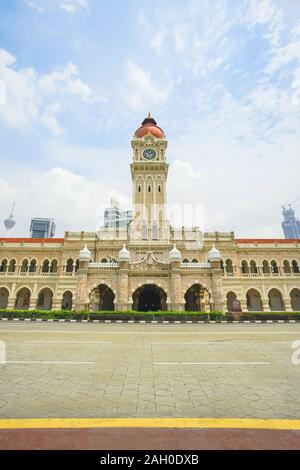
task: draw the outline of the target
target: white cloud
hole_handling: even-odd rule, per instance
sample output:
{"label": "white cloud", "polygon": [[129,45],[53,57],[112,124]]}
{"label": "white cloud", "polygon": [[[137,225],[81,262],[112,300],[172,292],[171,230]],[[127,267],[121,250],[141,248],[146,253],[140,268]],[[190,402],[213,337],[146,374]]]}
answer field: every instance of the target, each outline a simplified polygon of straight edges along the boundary
{"label": "white cloud", "polygon": [[92,100],[97,101],[101,101],[101,98],[95,96],[88,85],[83,82],[79,79],[79,72],[77,66],[70,62],[63,69],[55,71],[47,75],[45,75],[41,78],[39,83],[42,91],[49,93],[54,94],[59,92],[65,94],[76,95],[85,102]]}
{"label": "white cloud", "polygon": [[16,199],[15,219],[17,223],[10,236],[28,236],[31,217],[47,217],[54,218],[57,228],[56,236],[62,236],[65,231],[96,231],[103,214],[104,207],[107,207],[111,197],[123,201],[127,199],[117,190],[99,191],[99,182],[77,174],[59,167],[55,167],[45,172],[34,171],[25,173],[27,184],[20,184],[24,179],[24,175],[17,171],[14,180],[9,183],[0,178],[0,189],[1,193],[0,206],[0,212],[4,216],[9,213],[13,200]]}
{"label": "white cloud", "polygon": [[7,52],[6,50],[0,49],[0,80],[4,82],[6,97],[5,104],[0,107],[0,119],[7,125],[11,127],[21,128],[27,125],[29,121],[37,118],[39,111],[40,100],[36,92],[38,84],[38,78],[34,70],[31,68],[16,70],[16,62],[15,57]]}
{"label": "white cloud", "polygon": [[56,117],[60,112],[62,108],[60,103],[55,103],[50,105],[49,105],[45,108],[44,112],[41,117],[41,121],[44,126],[50,129],[55,136],[63,135],[64,131],[64,130],[60,125]]}
{"label": "white cloud", "polygon": [[59,6],[60,6],[60,8],[64,10],[68,13],[73,13],[77,11],[78,9],[82,9],[88,11],[89,11],[89,9],[88,0],[64,0],[64,2],[61,2]]}
{"label": "white cloud", "polygon": [[136,110],[143,109],[149,109],[154,107],[163,105],[168,99],[171,89],[171,85],[170,81],[167,85],[162,86],[155,84],[151,74],[130,60],[127,60],[127,88],[122,90],[122,96],[132,109]]}
{"label": "white cloud", "polygon": [[[60,113],[76,106],[81,103],[96,103],[104,99],[93,94],[89,86],[80,79],[78,68],[72,63],[68,63],[64,68],[58,69],[48,74],[40,75],[32,68],[18,68],[16,58],[5,50],[0,49],[0,80],[5,86],[5,104],[0,106],[0,118],[7,126],[20,129],[31,127],[38,125],[39,119],[41,123],[54,132],[55,135],[61,134],[62,130],[56,117]],[[56,103],[59,102],[59,108],[52,102]],[[73,99],[77,97],[77,101]]]}
{"label": "white cloud", "polygon": [[163,44],[166,37],[166,32],[164,31],[160,31],[156,33],[156,34],[153,38],[150,43],[150,46],[154,49],[157,54],[158,55],[162,55],[164,51]]}
{"label": "white cloud", "polygon": [[27,6],[36,10],[40,13],[44,13],[52,8],[58,8],[69,14],[72,14],[78,11],[82,11],[89,12],[89,0],[31,0],[25,0],[25,3]]}
{"label": "white cloud", "polygon": [[253,27],[258,24],[262,24],[267,25],[267,31],[264,35],[265,38],[269,39],[270,43],[274,45],[279,44],[280,40],[280,36],[281,32],[285,29],[285,26],[282,11],[278,8],[276,6],[272,0],[251,0],[247,6],[244,18],[244,22],[248,24],[248,26]]}
{"label": "white cloud", "polygon": [[25,0],[25,4],[29,7],[30,7],[36,10],[40,13],[44,13],[45,11],[44,7],[42,5],[44,2],[40,0]]}

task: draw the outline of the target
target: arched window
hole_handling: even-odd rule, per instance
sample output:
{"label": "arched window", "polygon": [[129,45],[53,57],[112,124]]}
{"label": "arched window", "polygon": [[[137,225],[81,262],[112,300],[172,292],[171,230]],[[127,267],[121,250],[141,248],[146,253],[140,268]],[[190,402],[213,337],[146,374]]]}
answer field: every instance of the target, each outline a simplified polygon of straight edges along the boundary
{"label": "arched window", "polygon": [[161,191],[161,186],[159,184],[158,189],[159,194]]}
{"label": "arched window", "polygon": [[148,238],[148,232],[147,234],[148,230],[147,225],[148,224],[144,223],[142,225],[142,240],[147,240]]}
{"label": "arched window", "polygon": [[198,263],[198,261],[195,257],[193,260],[192,258],[192,263]]}
{"label": "arched window", "polygon": [[271,263],[271,270],[273,274],[278,274],[279,272],[278,266],[276,261],[274,260],[272,260]]}
{"label": "arched window", "polygon": [[253,260],[251,260],[250,263],[250,273],[255,274],[258,272],[257,266],[255,261]]}
{"label": "arched window", "polygon": [[292,269],[293,273],[299,273],[299,268],[298,264],[296,260],[293,260],[291,264],[292,264]]}
{"label": "arched window", "polygon": [[34,260],[31,260],[29,267],[29,272],[31,273],[35,273],[36,271],[36,266],[37,262],[34,258]]}
{"label": "arched window", "polygon": [[101,261],[101,263],[106,263],[109,261],[105,258],[104,257]]}
{"label": "arched window", "polygon": [[28,260],[23,260],[22,263],[21,268],[21,272],[24,273],[28,271]]}
{"label": "arched window", "polygon": [[149,184],[148,188],[148,192],[151,192],[151,186]]}
{"label": "arched window", "polygon": [[75,268],[75,272],[77,272],[79,268],[79,259],[76,260]]}
{"label": "arched window", "polygon": [[141,187],[142,186],[138,185],[138,190],[139,194],[141,191]]}
{"label": "arched window", "polygon": [[6,260],[8,259],[5,259],[1,261],[0,268],[0,272],[6,272],[7,268],[8,261]]}
{"label": "arched window", "polygon": [[155,222],[152,227],[152,239],[154,240],[158,240],[158,226]]}
{"label": "arched window", "polygon": [[270,269],[269,262],[265,260],[264,260],[262,264],[262,269],[264,274],[270,274]]}
{"label": "arched window", "polygon": [[290,274],[291,272],[291,268],[290,264],[288,260],[284,260],[283,265],[283,269],[285,274]]}
{"label": "arched window", "polygon": [[58,268],[58,264],[57,260],[52,260],[50,268],[50,272],[53,273],[57,273]]}
{"label": "arched window", "polygon": [[49,271],[49,264],[50,264],[48,259],[47,259],[43,261],[42,268],[42,273],[48,273]]}
{"label": "arched window", "polygon": [[188,259],[183,259],[182,263],[186,264],[190,262],[189,261]]}
{"label": "arched window", "polygon": [[16,261],[17,260],[13,259],[11,260],[10,260],[8,268],[8,272],[13,273],[15,272],[16,266]]}
{"label": "arched window", "polygon": [[69,258],[67,261],[66,266],[66,272],[70,273],[73,272],[73,259]]}
{"label": "arched window", "polygon": [[247,261],[243,260],[245,261],[242,261],[241,266],[242,272],[243,274],[247,274],[249,273],[249,269]]}
{"label": "arched window", "polygon": [[233,272],[233,265],[232,260],[228,259],[226,261],[226,271],[228,274],[232,274]]}

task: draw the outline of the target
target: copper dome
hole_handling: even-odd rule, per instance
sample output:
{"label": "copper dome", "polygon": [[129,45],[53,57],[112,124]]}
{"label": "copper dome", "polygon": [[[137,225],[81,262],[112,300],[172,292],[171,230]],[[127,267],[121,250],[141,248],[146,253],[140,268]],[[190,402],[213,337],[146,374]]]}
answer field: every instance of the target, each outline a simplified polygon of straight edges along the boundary
{"label": "copper dome", "polygon": [[159,127],[158,127],[156,122],[151,116],[149,112],[148,115],[146,119],[142,122],[142,126],[135,132],[135,137],[140,138],[144,137],[146,134],[150,132],[154,137],[159,138],[164,138],[165,136],[163,130]]}

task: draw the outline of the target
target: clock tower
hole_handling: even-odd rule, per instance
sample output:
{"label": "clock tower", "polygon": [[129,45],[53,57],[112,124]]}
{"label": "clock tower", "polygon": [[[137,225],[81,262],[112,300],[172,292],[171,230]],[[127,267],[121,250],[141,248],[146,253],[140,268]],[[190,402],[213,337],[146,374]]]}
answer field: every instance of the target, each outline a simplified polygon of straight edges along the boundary
{"label": "clock tower", "polygon": [[133,161],[131,164],[131,172],[133,187],[133,220],[131,225],[134,233],[132,235],[139,240],[150,241],[165,239],[168,235],[168,223],[166,219],[166,185],[169,165],[166,162],[166,157],[167,141],[163,131],[149,113],[142,123],[141,127],[135,132],[132,142],[133,156]]}

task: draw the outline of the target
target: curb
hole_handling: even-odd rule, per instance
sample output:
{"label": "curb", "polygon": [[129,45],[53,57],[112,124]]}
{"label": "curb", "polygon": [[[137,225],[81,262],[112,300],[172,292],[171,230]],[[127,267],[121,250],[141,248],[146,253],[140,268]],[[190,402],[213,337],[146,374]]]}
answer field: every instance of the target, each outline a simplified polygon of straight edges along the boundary
{"label": "curb", "polygon": [[16,318],[0,318],[0,321],[14,322],[18,321],[23,322],[45,322],[68,323],[93,323],[97,324],[101,323],[110,324],[137,324],[180,324],[271,324],[296,323],[300,323],[300,320],[265,320],[267,321],[259,320],[245,320],[241,321],[233,320],[234,321],[221,320],[220,322],[209,320],[211,321],[206,321],[176,320],[172,321],[164,320],[163,321],[153,320],[145,321],[147,320],[102,320],[72,319],[56,319]]}

